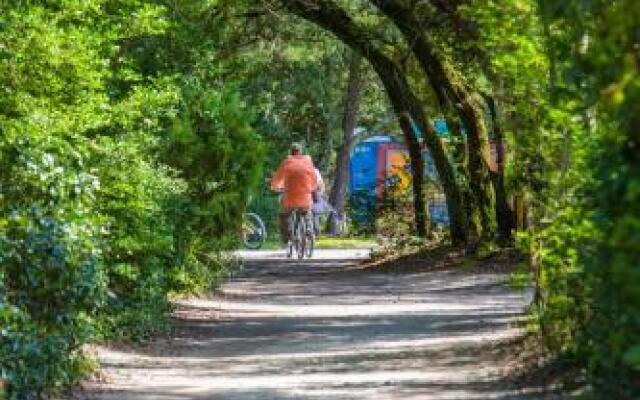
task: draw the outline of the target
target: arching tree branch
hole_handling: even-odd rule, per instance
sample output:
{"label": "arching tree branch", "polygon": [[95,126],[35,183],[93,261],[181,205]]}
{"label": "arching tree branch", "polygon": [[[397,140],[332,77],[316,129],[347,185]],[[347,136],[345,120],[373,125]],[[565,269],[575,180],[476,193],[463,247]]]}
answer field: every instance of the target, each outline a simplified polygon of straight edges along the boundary
{"label": "arching tree branch", "polygon": [[418,99],[411,89],[401,68],[372,43],[366,30],[358,26],[348,14],[331,0],[280,0],[284,7],[294,14],[316,24],[326,30],[331,32],[344,43],[367,59],[379,76],[389,97],[404,134],[411,158],[413,178],[414,203],[416,210],[416,221],[419,234],[425,234],[425,202],[422,189],[424,170],[421,149],[414,128],[414,123],[418,125],[424,134],[425,141],[431,152],[444,189],[450,214],[452,238],[454,242],[467,241],[467,221],[462,204],[462,196],[455,179],[453,168],[449,162],[441,142],[428,120]]}

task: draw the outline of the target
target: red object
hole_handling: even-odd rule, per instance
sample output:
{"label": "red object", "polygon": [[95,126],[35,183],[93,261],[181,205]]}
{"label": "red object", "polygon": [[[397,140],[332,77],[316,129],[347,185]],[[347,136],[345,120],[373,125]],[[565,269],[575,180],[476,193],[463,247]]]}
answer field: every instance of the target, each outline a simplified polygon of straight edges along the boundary
{"label": "red object", "polygon": [[284,195],[282,201],[282,205],[287,208],[309,208],[312,203],[312,192],[317,189],[318,184],[314,165],[310,157],[302,155],[291,155],[284,160],[276,172],[271,184],[272,190],[284,190]]}
{"label": "red object", "polygon": [[378,146],[377,163],[377,178],[376,193],[379,198],[382,198],[384,194],[386,180],[388,176],[388,172],[387,157],[388,152],[394,150],[403,150],[405,147],[400,144],[396,143],[383,143]]}

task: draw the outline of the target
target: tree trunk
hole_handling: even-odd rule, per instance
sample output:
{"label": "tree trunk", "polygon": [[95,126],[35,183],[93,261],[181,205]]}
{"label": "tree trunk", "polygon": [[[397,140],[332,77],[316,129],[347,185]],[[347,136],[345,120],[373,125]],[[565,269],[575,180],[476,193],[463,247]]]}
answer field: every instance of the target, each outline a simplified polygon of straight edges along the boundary
{"label": "tree trunk", "polygon": [[350,155],[355,139],[355,132],[359,111],[361,96],[364,88],[362,64],[362,57],[359,53],[353,52],[350,63],[348,81],[344,99],[344,111],[342,123],[343,135],[343,142],[338,155],[336,162],[335,178],[330,192],[329,201],[335,209],[335,213],[330,216],[328,223],[329,232],[333,235],[343,233],[338,231],[338,221],[344,221],[347,188],[350,177],[349,163]]}
{"label": "tree trunk", "polygon": [[468,100],[468,104],[464,104],[461,111],[462,119],[468,132],[468,142],[469,154],[468,163],[470,188],[475,201],[475,210],[479,217],[482,230],[482,236],[486,238],[491,238],[495,232],[494,199],[491,184],[489,161],[491,156],[487,130],[484,116],[481,107],[472,100]]}
{"label": "tree trunk", "polygon": [[[463,174],[469,179],[469,148],[468,141],[461,128],[459,119],[453,107],[447,111],[447,124],[452,136],[457,142],[452,147],[450,152],[453,162],[460,165]],[[476,238],[480,236],[482,232],[482,228],[478,209],[475,205],[477,201],[470,188],[469,184],[461,187],[463,200],[468,218],[468,228],[469,236]]]}
{"label": "tree trunk", "polygon": [[497,112],[495,100],[492,96],[486,96],[485,98],[490,111],[496,148],[496,171],[491,173],[492,181],[496,198],[496,216],[498,228],[498,235],[501,242],[508,243],[512,243],[513,214],[507,200],[504,175],[505,156],[504,149],[504,138]]}
{"label": "tree trunk", "polygon": [[344,43],[367,59],[381,79],[401,126],[411,159],[414,202],[417,235],[426,236],[426,213],[423,187],[424,165],[420,145],[411,125],[412,120],[424,131],[426,145],[430,148],[447,199],[449,209],[451,238],[454,243],[467,242],[467,222],[460,191],[455,180],[454,171],[447,158],[443,147],[433,128],[427,119],[420,103],[411,89],[401,68],[372,43],[371,35],[356,24],[349,15],[331,0],[281,0],[282,4],[291,12],[333,33]]}
{"label": "tree trunk", "polygon": [[479,217],[484,236],[491,236],[494,230],[493,206],[493,197],[489,172],[490,149],[486,124],[482,105],[478,100],[465,86],[461,76],[445,59],[436,47],[424,33],[424,28],[411,11],[394,0],[371,0],[376,6],[399,28],[417,59],[430,84],[439,97],[444,93],[455,107],[467,130],[469,151],[468,158],[468,165],[470,188],[474,199],[475,209]]}

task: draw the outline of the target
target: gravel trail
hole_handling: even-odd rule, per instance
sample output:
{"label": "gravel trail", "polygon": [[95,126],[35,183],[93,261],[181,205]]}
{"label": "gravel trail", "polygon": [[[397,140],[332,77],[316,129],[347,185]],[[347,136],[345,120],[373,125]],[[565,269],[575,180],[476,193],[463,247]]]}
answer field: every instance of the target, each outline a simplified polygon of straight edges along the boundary
{"label": "gravel trail", "polygon": [[104,382],[88,384],[84,397],[93,400],[201,400],[210,399],[243,400],[297,399],[304,400],[335,399],[420,399],[531,399],[538,398],[519,393],[502,375],[504,363],[499,343],[521,335],[516,323],[523,318],[526,303],[525,294],[506,288],[504,275],[452,271],[435,271],[407,273],[381,273],[355,268],[357,260],[367,257],[367,251],[360,250],[319,251],[313,260],[302,262],[285,260],[281,252],[242,252],[246,265],[242,272],[206,297],[181,301],[175,314],[176,328],[172,336],[155,340],[143,346],[120,348],[96,348],[106,378]]}

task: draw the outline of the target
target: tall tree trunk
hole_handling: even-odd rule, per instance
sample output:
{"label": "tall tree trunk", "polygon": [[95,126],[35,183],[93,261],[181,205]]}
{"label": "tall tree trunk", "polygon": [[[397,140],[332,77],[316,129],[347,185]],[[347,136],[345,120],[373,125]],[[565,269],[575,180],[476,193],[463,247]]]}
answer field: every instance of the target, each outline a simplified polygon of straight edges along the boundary
{"label": "tall tree trunk", "polygon": [[444,93],[455,106],[459,115],[467,130],[469,151],[468,158],[468,166],[470,187],[483,231],[483,235],[490,236],[494,230],[493,205],[493,196],[489,171],[490,149],[487,128],[482,104],[480,98],[466,88],[462,78],[452,65],[446,61],[444,56],[424,33],[424,28],[411,11],[395,0],[371,0],[399,28],[417,59],[430,84],[440,98]]}
{"label": "tall tree trunk", "polygon": [[507,200],[504,175],[505,157],[504,140],[504,136],[502,131],[495,100],[492,96],[486,96],[485,98],[490,111],[496,148],[496,171],[491,171],[491,177],[496,197],[496,216],[498,228],[498,232],[500,240],[506,243],[512,243],[513,214]]}
{"label": "tall tree trunk", "polygon": [[[447,124],[453,140],[457,142],[452,147],[450,152],[453,162],[460,165],[461,173],[468,177],[470,176],[469,169],[469,148],[468,141],[462,130],[459,117],[453,108],[447,110]],[[468,218],[468,229],[470,237],[480,237],[482,230],[478,209],[475,205],[477,201],[470,188],[470,185],[461,186],[463,200]]]}
{"label": "tall tree trunk", "polygon": [[[468,140],[469,154],[468,163],[470,188],[475,200],[476,210],[480,219],[480,223],[482,227],[482,236],[486,238],[492,237],[495,231],[494,196],[492,191],[490,171],[489,167],[491,155],[487,128],[483,110],[476,101],[469,99],[467,103],[462,105],[461,114],[466,128],[468,132]],[[468,92],[466,96],[471,96]]]}
{"label": "tall tree trunk", "polygon": [[454,243],[467,242],[467,220],[462,201],[462,196],[456,181],[454,171],[446,156],[443,146],[429,122],[419,101],[411,89],[405,75],[399,66],[374,45],[369,32],[359,27],[346,12],[331,0],[280,0],[283,5],[292,13],[313,23],[334,34],[344,43],[367,59],[381,79],[401,126],[411,159],[413,179],[412,178],[417,235],[426,236],[426,212],[423,186],[424,174],[424,165],[420,145],[412,127],[414,121],[424,132],[425,141],[430,150],[446,196],[449,209],[451,238]]}
{"label": "tall tree trunk", "polygon": [[362,61],[362,57],[358,52],[353,52],[351,57],[347,87],[344,98],[344,111],[342,123],[343,135],[343,142],[339,153],[336,162],[335,178],[330,192],[329,201],[335,209],[335,214],[332,214],[328,222],[330,234],[340,234],[343,232],[338,232],[338,226],[337,222],[344,219],[347,187],[350,178],[349,163],[350,155],[355,139],[355,131],[357,124],[357,119],[359,112],[361,97],[364,87]]}

